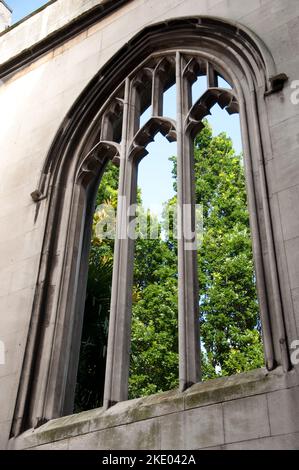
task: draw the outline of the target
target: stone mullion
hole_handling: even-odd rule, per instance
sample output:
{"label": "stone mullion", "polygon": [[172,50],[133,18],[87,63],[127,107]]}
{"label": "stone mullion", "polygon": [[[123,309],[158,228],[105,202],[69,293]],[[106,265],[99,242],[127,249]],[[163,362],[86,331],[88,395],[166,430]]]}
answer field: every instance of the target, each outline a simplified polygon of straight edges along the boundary
{"label": "stone mullion", "polygon": [[177,115],[177,176],[178,220],[178,260],[179,278],[178,282],[179,300],[179,370],[180,390],[185,389],[200,379],[199,315],[198,300],[199,302],[197,264],[197,252],[195,230],[195,195],[193,143],[185,131],[185,123],[191,103],[191,85],[183,75],[183,56],[178,52],[176,56]]}
{"label": "stone mullion", "polygon": [[163,114],[163,85],[161,77],[159,73],[159,70],[156,68],[153,73],[152,92],[152,115],[155,116],[162,116]]}
{"label": "stone mullion", "polygon": [[247,197],[249,210],[254,260],[257,283],[257,288],[259,304],[259,311],[262,324],[263,338],[263,344],[265,360],[265,364],[268,370],[272,370],[276,367],[276,362],[273,341],[272,323],[269,310],[269,305],[267,295],[267,285],[265,276],[261,237],[258,215],[258,204],[256,198],[254,176],[251,157],[249,158],[251,151],[249,133],[249,125],[248,118],[245,111],[245,103],[239,99],[240,107],[240,119],[244,157],[244,162],[246,177]]}
{"label": "stone mullion", "polygon": [[208,88],[214,88],[218,86],[218,81],[215,69],[211,63],[207,62],[207,82]]}
{"label": "stone mullion", "polygon": [[102,120],[101,131],[100,140],[103,141],[113,141],[113,128],[110,120],[106,113],[103,116]]}
{"label": "stone mullion", "polygon": [[120,401],[126,400],[128,396],[128,384],[130,353],[131,319],[133,276],[133,266],[134,240],[128,236],[128,230],[131,219],[129,212],[130,206],[136,202],[137,170],[134,160],[129,158],[129,148],[136,129],[136,115],[135,100],[137,92],[127,78],[125,90],[122,137],[120,161],[119,190],[118,197],[117,230],[115,242],[111,302],[105,384],[104,399],[104,404],[106,408]]}
{"label": "stone mullion", "polygon": [[[292,365],[290,361],[287,336],[286,327],[283,314],[280,286],[278,275],[277,264],[273,232],[273,225],[271,217],[269,202],[268,187],[265,169],[265,165],[264,156],[262,151],[261,138],[261,129],[257,119],[253,120],[254,137],[258,142],[257,148],[259,149],[258,158],[258,175],[260,184],[261,196],[261,203],[263,211],[263,218],[265,234],[266,239],[270,272],[269,280],[272,284],[271,295],[272,312],[273,317],[271,322],[272,332],[272,340],[277,363],[282,365],[284,371],[286,372],[291,369]],[[254,115],[259,116],[256,99],[252,99],[252,103],[254,111]],[[262,104],[262,95],[259,101]],[[268,328],[268,324],[264,325]],[[273,366],[277,365],[274,362]]]}

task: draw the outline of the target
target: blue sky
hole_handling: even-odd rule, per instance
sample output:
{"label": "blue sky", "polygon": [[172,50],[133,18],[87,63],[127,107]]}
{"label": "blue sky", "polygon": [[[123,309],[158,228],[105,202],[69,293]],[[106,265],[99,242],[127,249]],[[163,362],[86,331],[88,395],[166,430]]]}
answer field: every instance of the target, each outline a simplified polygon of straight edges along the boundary
{"label": "blue sky", "polygon": [[32,12],[48,2],[48,0],[5,0],[6,2],[13,11],[13,23],[17,22],[18,21],[26,16]]}
{"label": "blue sky", "polygon": [[[173,186],[173,181],[171,173],[172,167],[169,157],[176,155],[176,143],[169,143],[161,134],[157,134],[154,142],[148,145],[147,149],[149,153],[140,163],[138,173],[138,185],[141,189],[142,193],[142,201],[145,208],[149,208],[159,216],[161,216],[162,210],[162,204],[174,195]],[[240,128],[239,114],[230,115],[216,104],[211,111],[211,115],[207,118],[212,127],[214,136],[224,131],[232,139],[234,148],[237,153],[242,152],[242,148]],[[164,115],[176,120],[176,99],[174,86],[164,94]],[[206,77],[200,77],[193,87],[193,103],[197,100],[206,89]],[[141,124],[143,124],[150,115],[149,110],[142,115]],[[226,82],[220,80],[218,85],[225,88],[229,87]]]}
{"label": "blue sky", "polygon": [[[162,210],[162,203],[166,201],[173,196],[173,183],[171,175],[172,163],[167,159],[176,154],[176,143],[169,144],[159,133],[155,139],[155,141],[148,146],[149,155],[143,159],[139,167],[138,184],[141,188],[144,207],[151,207],[156,213],[160,215]],[[226,112],[221,110],[218,105],[212,109],[212,115],[207,118],[212,126],[215,136],[224,130],[232,139],[236,152],[240,153],[242,149],[239,119],[238,115],[229,116]],[[32,12],[48,2],[44,0],[5,0],[13,10],[13,22],[15,23]],[[164,114],[175,119],[176,117],[176,100],[174,88],[170,88],[164,97]],[[206,90],[206,78],[201,76],[193,87],[193,102]],[[227,83],[223,81],[219,83],[220,86],[227,87]],[[145,113],[142,120],[144,122],[149,115]]]}

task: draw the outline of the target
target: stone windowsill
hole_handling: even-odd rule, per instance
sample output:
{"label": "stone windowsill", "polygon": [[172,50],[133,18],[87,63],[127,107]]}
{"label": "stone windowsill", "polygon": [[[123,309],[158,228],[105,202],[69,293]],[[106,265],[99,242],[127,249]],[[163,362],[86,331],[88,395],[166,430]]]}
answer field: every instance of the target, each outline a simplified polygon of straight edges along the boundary
{"label": "stone windowsill", "polygon": [[260,394],[295,386],[299,383],[298,371],[294,370],[284,374],[280,367],[270,373],[265,368],[196,384],[181,394],[178,390],[161,393],[147,397],[121,402],[107,410],[100,408],[52,420],[35,430],[29,430],[17,438],[10,440],[10,448],[29,448],[66,439],[72,437],[131,423],[187,410]]}

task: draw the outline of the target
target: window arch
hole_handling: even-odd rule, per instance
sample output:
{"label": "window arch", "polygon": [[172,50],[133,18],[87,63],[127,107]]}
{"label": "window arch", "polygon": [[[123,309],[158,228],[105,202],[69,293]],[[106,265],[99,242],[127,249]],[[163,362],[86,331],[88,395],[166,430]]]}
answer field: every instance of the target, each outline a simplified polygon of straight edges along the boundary
{"label": "window arch", "polygon": [[[96,190],[107,163],[111,160],[120,166],[118,217],[118,233],[115,250],[110,324],[104,401],[107,407],[126,398],[129,365],[130,319],[133,243],[125,234],[130,218],[128,208],[135,201],[138,162],[146,153],[146,146],[159,131],[170,141],[176,139],[178,147],[178,200],[181,210],[179,221],[179,277],[180,385],[181,391],[200,379],[198,344],[195,325],[198,314],[197,275],[194,250],[185,249],[188,242],[185,235],[194,231],[193,163],[191,140],[202,126],[202,119],[216,102],[229,113],[240,112],[250,215],[264,341],[266,364],[269,370],[281,364],[286,371],[290,367],[286,342],[286,334],[281,301],[264,162],[264,156],[271,151],[265,111],[265,96],[282,89],[286,76],[276,72],[273,60],[263,43],[244,27],[206,17],[174,20],[149,27],[139,34],[114,56],[89,84],[68,113],[57,134],[46,160],[38,188],[32,193],[37,217],[41,204],[46,204],[48,212],[44,243],[28,341],[18,396],[12,433],[16,435],[24,429],[39,425],[47,420],[73,412],[72,408],[83,315],[90,231]],[[163,92],[175,82],[178,92],[176,120],[163,116]],[[207,74],[208,90],[192,106],[191,87],[196,76]],[[139,117],[150,104],[152,115],[140,129]],[[232,90],[218,87],[218,75],[232,85]]]}

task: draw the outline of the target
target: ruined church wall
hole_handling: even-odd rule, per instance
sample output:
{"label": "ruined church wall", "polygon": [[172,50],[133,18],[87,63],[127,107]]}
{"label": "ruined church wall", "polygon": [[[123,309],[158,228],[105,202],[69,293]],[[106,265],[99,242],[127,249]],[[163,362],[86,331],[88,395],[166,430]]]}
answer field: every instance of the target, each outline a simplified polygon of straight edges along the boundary
{"label": "ruined church wall", "polygon": [[[6,447],[11,426],[29,328],[46,222],[46,201],[40,201],[38,218],[36,214],[37,208],[30,195],[36,189],[45,159],[55,135],[72,104],[97,72],[123,45],[146,26],[168,19],[192,16],[212,16],[243,24],[263,40],[273,56],[278,72],[285,73],[289,79],[283,90],[266,98],[267,119],[269,123],[272,152],[266,156],[266,165],[282,296],[287,319],[287,328],[289,341],[299,338],[299,105],[294,94],[296,83],[299,77],[299,4],[297,0],[191,0],[133,0],[124,3],[120,8],[70,39],[64,41],[20,69],[2,77],[0,84],[0,339],[5,347],[5,364],[0,365],[0,448]],[[169,398],[170,414],[152,411],[151,417],[134,421],[134,413],[129,420],[122,412],[110,428],[117,429],[119,446],[125,448],[128,428],[137,447],[143,447],[138,435],[153,435],[152,426],[156,429],[159,436],[171,433],[177,421],[184,423],[171,443],[160,438],[152,443],[153,447],[166,446],[198,448],[218,446],[234,446],[235,439],[222,424],[221,438],[214,440],[201,440],[198,435],[201,423],[206,423],[207,435],[217,433],[213,423],[220,423],[224,416],[232,426],[239,421],[252,428],[252,432],[240,433],[240,442],[256,441],[256,446],[264,447],[268,445],[299,447],[299,414],[297,370],[278,380],[275,374],[270,389],[259,388],[257,379],[253,381],[255,385],[242,385],[243,391],[237,400],[227,392],[226,398],[194,406],[192,413],[186,404],[186,395]],[[83,16],[102,1],[58,0],[20,24],[0,35],[0,69],[9,61],[59,29]],[[73,437],[54,438],[58,445],[94,447],[89,420],[84,428],[72,428]],[[39,444],[56,446],[43,438],[39,441],[34,439],[27,444],[21,439],[16,445],[32,447]],[[284,403],[280,425],[278,414],[274,425],[270,415]],[[95,431],[111,436],[110,431],[94,427]],[[131,404],[119,404],[112,414]],[[184,435],[190,435],[190,440],[182,442]],[[252,409],[262,410],[251,416]],[[199,384],[196,393],[201,393]]]}

